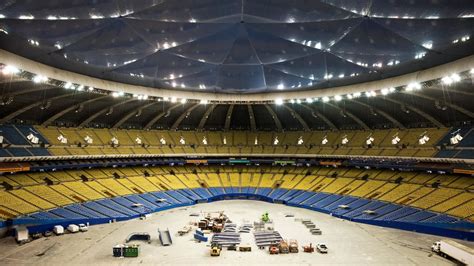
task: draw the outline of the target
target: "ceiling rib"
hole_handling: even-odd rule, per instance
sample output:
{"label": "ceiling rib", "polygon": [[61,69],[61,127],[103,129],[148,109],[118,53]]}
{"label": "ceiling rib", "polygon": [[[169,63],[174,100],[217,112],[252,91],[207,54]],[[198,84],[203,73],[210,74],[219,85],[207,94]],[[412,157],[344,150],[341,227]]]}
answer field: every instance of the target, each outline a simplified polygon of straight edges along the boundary
{"label": "ceiling rib", "polygon": [[141,107],[137,110],[133,110],[127,114],[116,123],[112,126],[112,129],[120,128],[120,126],[124,123],[139,111],[143,111],[145,109],[158,103],[159,102],[151,102]]}
{"label": "ceiling rib", "polygon": [[231,104],[228,109],[227,111],[226,118],[224,126],[224,128],[227,132],[230,129],[231,119],[233,112],[234,106],[235,105]]}
{"label": "ceiling rib", "polygon": [[167,110],[160,113],[146,124],[144,128],[145,130],[149,130],[157,121],[168,113],[180,106],[182,105],[179,103],[176,104],[168,108]]}
{"label": "ceiling rib", "polygon": [[101,110],[95,113],[94,114],[83,121],[78,125],[79,128],[87,126],[88,124],[101,115],[106,112],[111,108],[114,108],[121,105],[134,101],[138,100],[136,99],[127,99],[127,100],[120,102],[104,108]]}
{"label": "ceiling rib", "polygon": [[409,105],[408,105],[403,102],[386,97],[385,100],[389,101],[393,103],[397,104],[401,106],[404,105],[408,108],[412,110],[429,121],[435,125],[435,126],[440,128],[445,127],[444,124],[439,121],[432,116],[423,111],[416,107]]}
{"label": "ceiling rib", "polygon": [[[33,108],[41,105],[43,103],[40,101],[38,101],[34,103],[26,106],[11,113],[5,116],[1,119],[0,120],[0,124],[5,123],[13,119],[19,115]],[[60,99],[69,97],[74,95],[75,93],[73,92],[71,93],[62,95],[50,98],[47,99],[50,101],[52,101]]]}
{"label": "ceiling rib", "polygon": [[287,109],[299,122],[303,127],[304,130],[306,131],[310,131],[310,129],[308,125],[304,119],[296,112],[290,107],[287,105],[283,105],[283,107]]}
{"label": "ceiling rib", "polygon": [[354,99],[351,100],[351,101],[358,104],[370,109],[370,108],[374,110],[376,112],[380,114],[390,121],[397,127],[401,129],[404,129],[405,127],[404,125],[392,116],[385,112],[380,109],[377,108],[364,103],[356,100]]}
{"label": "ceiling rib", "polygon": [[213,111],[217,105],[215,104],[213,104],[209,106],[201,119],[197,128],[198,130],[202,130],[209,116]]}
{"label": "ceiling rib", "polygon": [[331,106],[346,114],[351,118],[360,126],[364,129],[366,130],[370,130],[370,127],[364,122],[356,116],[349,111],[348,112],[345,108],[344,110],[338,106],[339,105],[333,104],[328,102],[327,104],[330,106]]}
{"label": "ceiling rib", "polygon": [[248,110],[250,123],[251,129],[252,131],[256,131],[257,129],[256,124],[255,117],[252,106],[249,103],[247,106]]}
{"label": "ceiling rib", "polygon": [[338,130],[338,129],[333,122],[329,120],[326,116],[321,113],[314,108],[311,107],[304,104],[301,105],[301,106],[312,112],[313,112],[327,124],[331,130]]}
{"label": "ceiling rib", "polygon": [[56,120],[69,112],[74,110],[78,108],[82,105],[88,104],[99,100],[102,99],[109,97],[107,94],[106,96],[102,96],[84,101],[80,103],[67,108],[60,111],[49,118],[44,122],[43,121],[42,126],[48,126],[54,122]]}
{"label": "ceiling rib", "polygon": [[276,113],[274,111],[268,104],[264,104],[264,105],[272,117],[276,126],[276,127],[278,131],[282,131],[283,130],[281,122],[278,117]]}
{"label": "ceiling rib", "polygon": [[196,103],[190,107],[178,117],[178,118],[171,127],[171,130],[177,130],[180,124],[188,115],[189,114],[201,104],[198,103]]}
{"label": "ceiling rib", "polygon": [[407,95],[411,95],[433,101],[437,101],[441,102],[447,106],[453,109],[470,117],[470,118],[474,118],[474,113],[459,106],[446,101],[441,101],[432,97],[425,95],[417,93],[401,92]]}

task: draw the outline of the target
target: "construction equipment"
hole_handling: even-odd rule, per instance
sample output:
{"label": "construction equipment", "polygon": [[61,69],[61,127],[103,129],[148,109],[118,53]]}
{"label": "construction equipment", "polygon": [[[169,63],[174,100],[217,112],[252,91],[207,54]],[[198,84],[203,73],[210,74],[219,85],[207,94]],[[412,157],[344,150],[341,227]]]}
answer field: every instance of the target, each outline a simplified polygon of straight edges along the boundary
{"label": "construction equipment", "polygon": [[303,246],[303,251],[307,253],[313,253],[314,251],[314,246],[313,248],[312,243],[310,243],[309,246]]}
{"label": "construction equipment", "polygon": [[269,253],[273,255],[274,254],[279,254],[279,251],[278,244],[276,243],[272,244],[269,247]]}
{"label": "construction equipment", "polygon": [[190,232],[192,228],[190,227],[192,226],[185,226],[180,230],[178,231],[178,235],[181,236],[182,236]]}
{"label": "construction equipment", "polygon": [[239,246],[239,251],[242,252],[250,252],[251,250],[251,246],[249,245],[241,245],[243,246]]}
{"label": "construction equipment", "polygon": [[297,253],[299,252],[298,248],[298,244],[296,240],[290,240],[289,243],[289,252],[292,253]]}
{"label": "construction equipment", "polygon": [[235,244],[228,246],[227,249],[228,250],[232,251],[236,251],[237,249],[237,245],[233,245]]}
{"label": "construction equipment", "polygon": [[211,246],[210,255],[213,256],[220,256],[220,255],[222,248],[220,245],[216,244],[212,244]]}
{"label": "construction equipment", "polygon": [[281,240],[278,246],[279,248],[280,253],[284,254],[288,254],[289,252],[289,247],[288,243],[284,240]]}
{"label": "construction equipment", "polygon": [[268,213],[269,212],[264,212],[266,213],[262,214],[261,221],[262,219],[262,222],[266,223],[270,221],[270,219]]}

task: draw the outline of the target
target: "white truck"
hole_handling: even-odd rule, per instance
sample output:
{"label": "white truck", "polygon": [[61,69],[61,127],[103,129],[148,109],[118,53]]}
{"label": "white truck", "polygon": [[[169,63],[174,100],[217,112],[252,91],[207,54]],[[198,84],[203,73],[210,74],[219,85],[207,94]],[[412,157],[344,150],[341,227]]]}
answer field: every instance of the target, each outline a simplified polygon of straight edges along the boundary
{"label": "white truck", "polygon": [[53,227],[53,232],[57,235],[63,235],[64,233],[64,227],[60,225],[57,225]]}
{"label": "white truck", "polygon": [[444,257],[449,257],[454,259],[466,265],[474,265],[474,250],[471,248],[451,240],[441,240],[434,243],[431,247],[432,251]]}
{"label": "white truck", "polygon": [[78,226],[74,224],[70,224],[69,226],[68,224],[67,230],[71,233],[75,233],[79,232],[79,226]]}

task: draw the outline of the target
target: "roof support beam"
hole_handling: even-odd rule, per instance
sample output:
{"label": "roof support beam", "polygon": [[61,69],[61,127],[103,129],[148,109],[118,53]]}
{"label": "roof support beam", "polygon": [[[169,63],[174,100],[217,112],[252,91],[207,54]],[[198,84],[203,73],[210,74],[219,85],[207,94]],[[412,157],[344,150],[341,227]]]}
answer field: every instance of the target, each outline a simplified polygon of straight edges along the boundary
{"label": "roof support beam", "polygon": [[380,114],[395,125],[397,127],[401,129],[404,129],[405,127],[404,125],[392,116],[385,112],[380,109],[377,108],[364,103],[353,99],[352,102],[356,103],[365,107],[373,109],[373,111],[378,113]]}
{"label": "roof support beam", "polygon": [[364,129],[366,130],[370,130],[370,127],[364,122],[356,116],[349,111],[345,110],[344,110],[337,105],[335,104],[329,103],[325,103],[337,109],[346,114],[351,118]]}
{"label": "roof support beam", "polygon": [[213,111],[216,106],[218,105],[214,104],[213,104],[208,107],[208,108],[201,119],[197,128],[198,130],[202,130],[209,116]]}
{"label": "roof support beam", "polygon": [[182,105],[179,103],[176,104],[168,108],[167,110],[160,113],[145,125],[144,129],[147,130],[151,128],[157,121],[168,113],[180,106]]}
{"label": "roof support beam", "polygon": [[257,131],[255,118],[252,106],[249,104],[247,104],[248,111],[249,115],[250,124],[251,128],[251,131],[256,131],[256,129]]}
{"label": "roof support beam", "polygon": [[86,120],[83,121],[77,126],[80,127],[80,128],[85,126],[101,115],[107,112],[110,108],[114,108],[121,105],[134,101],[138,100],[136,99],[127,99],[127,100],[120,102],[102,109],[86,119]]}
{"label": "roof support beam", "polygon": [[[474,113],[464,108],[454,104],[444,101],[442,103],[451,108],[470,117],[470,118],[474,118]],[[417,93],[410,93],[403,91],[402,93],[406,94],[407,95],[414,95],[414,96],[429,100],[434,101],[439,101],[439,100],[429,96]]]}
{"label": "roof support beam", "polygon": [[145,109],[157,103],[158,102],[151,102],[141,107],[137,110],[134,110],[130,112],[127,114],[111,127],[114,129],[119,128],[119,127],[134,115],[138,113],[136,112],[140,112]]}
{"label": "roof support beam", "polygon": [[[0,124],[7,122],[12,119],[25,112],[35,107],[39,106],[44,102],[39,101],[34,103],[17,110],[12,113],[9,114],[0,119]],[[48,98],[48,100],[52,101],[60,99],[69,97],[74,95],[74,91],[73,93],[65,94],[59,96]]]}
{"label": "roof support beam", "polygon": [[49,90],[55,89],[59,88],[51,85],[40,85],[38,86],[34,86],[34,87],[22,90],[19,90],[8,94],[8,96],[15,96],[29,93],[33,92]]}
{"label": "roof support beam", "polygon": [[315,109],[311,107],[304,104],[301,104],[301,106],[313,113],[315,114],[328,125],[331,130],[338,130],[338,129],[332,121],[331,121],[325,116],[321,113]]}
{"label": "roof support beam", "polygon": [[287,109],[299,122],[303,127],[304,130],[306,131],[310,131],[310,129],[308,125],[301,116],[290,107],[286,104],[282,106]]}
{"label": "roof support beam", "polygon": [[224,128],[227,132],[230,128],[231,119],[234,107],[234,106],[235,105],[231,104],[228,109],[227,111],[225,123]]}
{"label": "roof support beam", "polygon": [[449,90],[445,88],[436,86],[435,86],[428,88],[431,89],[432,89],[445,92],[446,93],[455,93],[464,95],[469,96],[474,96],[474,93],[470,92],[455,90]]}
{"label": "roof support beam", "polygon": [[267,104],[264,105],[268,111],[271,115],[278,130],[278,131],[282,131],[282,126],[281,122],[278,117],[277,115],[271,107]]}
{"label": "roof support beam", "polygon": [[188,116],[188,112],[190,115],[190,113],[201,104],[197,103],[190,107],[184,112],[183,112],[179,117],[174,123],[171,127],[171,130],[176,130],[179,126],[182,121],[183,120]]}
{"label": "roof support beam", "polygon": [[107,94],[106,96],[102,96],[84,101],[80,103],[69,107],[60,111],[49,118],[44,122],[43,121],[42,126],[48,126],[53,123],[53,122],[67,113],[74,110],[78,108],[82,105],[88,104],[95,101],[109,97]]}
{"label": "roof support beam", "polygon": [[386,97],[383,99],[399,105],[401,106],[404,105],[408,108],[412,110],[432,123],[437,127],[445,127],[443,124],[432,116],[423,111],[416,107],[409,105],[408,105],[403,102],[389,98],[390,97]]}

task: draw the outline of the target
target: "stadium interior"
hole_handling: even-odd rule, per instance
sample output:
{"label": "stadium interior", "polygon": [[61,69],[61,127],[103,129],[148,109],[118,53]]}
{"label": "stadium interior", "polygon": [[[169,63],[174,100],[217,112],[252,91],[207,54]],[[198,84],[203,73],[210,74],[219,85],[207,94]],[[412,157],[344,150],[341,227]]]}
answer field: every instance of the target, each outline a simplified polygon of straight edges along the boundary
{"label": "stadium interior", "polygon": [[[28,264],[31,259],[16,257],[18,247],[11,245],[20,230],[27,233],[28,242],[60,225],[86,224],[94,229],[156,216],[159,221],[164,221],[181,210],[209,211],[217,200],[222,208],[236,204],[245,210],[260,201],[327,216],[321,220],[327,226],[338,219],[370,228],[381,227],[400,239],[413,238],[408,246],[418,246],[439,238],[453,238],[471,247],[474,240],[474,50],[474,4],[470,1],[366,1],[320,0],[316,1],[248,0],[193,1],[143,0],[74,1],[70,2],[13,0],[0,4],[0,237],[0,249],[7,250],[0,260],[13,265]],[[446,264],[448,260],[411,254],[413,260],[391,261],[386,256],[371,263]],[[77,255],[68,262],[120,264],[110,258],[78,259]],[[294,263],[316,264],[330,262],[306,257]],[[340,248],[337,263],[352,264]],[[213,263],[200,257],[200,253],[193,258],[197,264]],[[42,256],[42,263],[54,262],[55,256]],[[265,263],[260,254],[248,263]],[[155,258],[147,256],[144,263],[161,263]],[[329,238],[328,242],[336,247],[337,240]],[[188,220],[175,220],[185,226]],[[396,258],[396,251],[387,255]]]}

